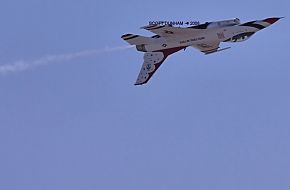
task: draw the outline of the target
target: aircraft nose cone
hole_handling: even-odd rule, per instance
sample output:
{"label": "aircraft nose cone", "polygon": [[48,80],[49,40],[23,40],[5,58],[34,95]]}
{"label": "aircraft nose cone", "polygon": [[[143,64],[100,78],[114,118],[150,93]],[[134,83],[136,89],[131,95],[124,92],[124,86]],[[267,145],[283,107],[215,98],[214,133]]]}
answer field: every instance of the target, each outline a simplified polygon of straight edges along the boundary
{"label": "aircraft nose cone", "polygon": [[279,17],[281,18],[277,17],[271,17],[273,18],[268,18],[262,21],[267,22],[270,24],[273,24],[274,23],[280,19],[284,17]]}

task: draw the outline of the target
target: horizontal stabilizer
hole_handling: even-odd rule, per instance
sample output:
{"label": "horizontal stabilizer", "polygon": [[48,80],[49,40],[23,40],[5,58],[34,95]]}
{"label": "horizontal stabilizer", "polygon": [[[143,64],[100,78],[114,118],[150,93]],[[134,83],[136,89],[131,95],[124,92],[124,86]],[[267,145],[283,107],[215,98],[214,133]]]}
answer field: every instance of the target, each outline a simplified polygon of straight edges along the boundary
{"label": "horizontal stabilizer", "polygon": [[138,35],[130,34],[126,34],[120,37],[131,45],[135,45],[148,44],[152,43],[155,40],[150,37],[146,37]]}

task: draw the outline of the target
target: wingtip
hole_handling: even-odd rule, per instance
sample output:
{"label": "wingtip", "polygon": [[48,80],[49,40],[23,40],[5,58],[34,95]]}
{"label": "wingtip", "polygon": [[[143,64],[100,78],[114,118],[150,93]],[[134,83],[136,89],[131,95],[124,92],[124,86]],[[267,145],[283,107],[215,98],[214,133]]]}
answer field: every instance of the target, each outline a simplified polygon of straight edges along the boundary
{"label": "wingtip", "polygon": [[133,85],[136,86],[140,86],[146,83],[137,83],[137,82]]}

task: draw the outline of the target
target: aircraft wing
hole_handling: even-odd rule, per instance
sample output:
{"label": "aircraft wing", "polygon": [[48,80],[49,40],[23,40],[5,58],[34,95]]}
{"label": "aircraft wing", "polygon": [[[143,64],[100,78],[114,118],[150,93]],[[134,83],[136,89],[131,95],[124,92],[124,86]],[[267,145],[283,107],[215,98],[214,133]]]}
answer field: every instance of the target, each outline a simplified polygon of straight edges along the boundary
{"label": "aircraft wing", "polygon": [[165,60],[168,56],[180,50],[186,48],[184,47],[175,47],[177,48],[173,48],[162,50],[155,52],[146,52],[144,55],[144,61],[141,70],[139,74],[136,82],[135,85],[141,85],[147,83],[153,75]]}
{"label": "aircraft wing", "polygon": [[200,29],[188,28],[174,27],[170,25],[150,25],[146,26],[140,28],[143,29],[144,29],[154,33],[162,37],[172,37],[182,35],[182,36],[191,35],[194,33],[198,34],[202,31],[198,30]]}

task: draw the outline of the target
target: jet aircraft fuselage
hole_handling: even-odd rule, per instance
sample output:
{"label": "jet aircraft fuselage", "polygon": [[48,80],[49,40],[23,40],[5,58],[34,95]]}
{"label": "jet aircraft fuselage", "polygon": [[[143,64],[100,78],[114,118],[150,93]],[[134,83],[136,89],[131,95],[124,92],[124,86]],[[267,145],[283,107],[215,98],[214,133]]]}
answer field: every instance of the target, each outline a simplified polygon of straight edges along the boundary
{"label": "jet aircraft fuselage", "polygon": [[140,27],[156,34],[150,37],[131,34],[126,34],[121,37],[131,45],[136,45],[137,50],[145,53],[144,58],[144,62],[136,82],[135,85],[139,85],[147,83],[154,73],[168,56],[182,49],[189,47],[193,47],[199,50],[205,54],[209,54],[230,48],[220,48],[219,44],[222,42],[239,42],[244,41],[260,30],[266,28],[281,18],[274,17],[261,20],[252,21],[241,24],[239,19],[235,19],[212,22],[207,22],[203,24],[186,28],[176,27],[169,25],[151,25]]}

